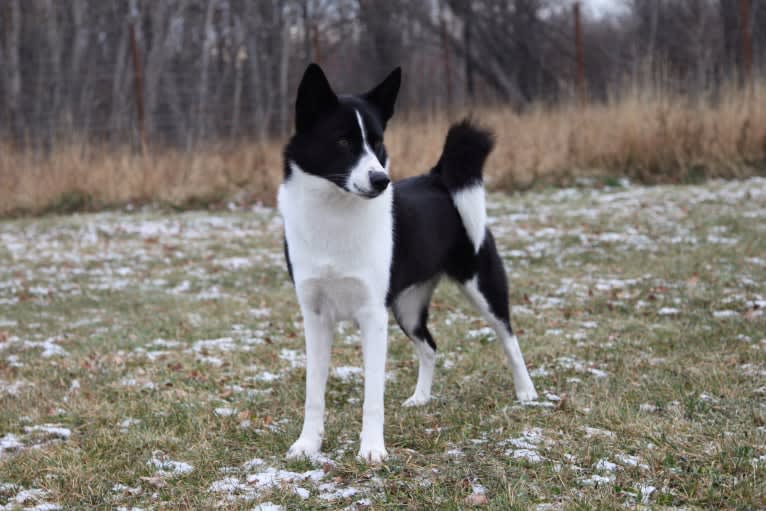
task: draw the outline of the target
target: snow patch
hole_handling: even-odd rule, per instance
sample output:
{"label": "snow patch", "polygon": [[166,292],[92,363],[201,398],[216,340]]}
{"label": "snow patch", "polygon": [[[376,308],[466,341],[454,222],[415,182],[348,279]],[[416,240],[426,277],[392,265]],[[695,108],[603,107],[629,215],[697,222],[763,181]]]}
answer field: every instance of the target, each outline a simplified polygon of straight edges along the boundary
{"label": "snow patch", "polygon": [[347,382],[357,377],[359,377],[363,374],[363,370],[361,367],[345,366],[341,366],[333,368],[333,376],[340,379],[345,382]]}
{"label": "snow patch", "polygon": [[613,474],[609,474],[605,476],[595,474],[587,478],[583,478],[578,481],[583,485],[586,486],[598,487],[603,485],[607,485],[611,483],[615,480],[615,476]]}
{"label": "snow patch", "polygon": [[[538,463],[542,462],[545,458],[539,454],[536,450],[526,449],[517,449],[510,452],[513,458],[518,459],[524,459],[532,463]],[[508,454],[509,450],[505,453]]]}
{"label": "snow patch", "polygon": [[597,471],[606,472],[614,472],[619,468],[616,464],[602,457],[595,465],[594,463],[594,467]]}
{"label": "snow patch", "polygon": [[158,470],[157,471],[156,476],[171,478],[189,474],[194,470],[193,466],[187,463],[179,461],[175,461],[167,458],[161,453],[156,453],[146,464]]}
{"label": "snow patch", "polygon": [[69,438],[72,433],[70,429],[57,424],[43,424],[39,425],[36,425],[24,427],[24,431],[27,433],[41,432],[56,438],[65,440]]}

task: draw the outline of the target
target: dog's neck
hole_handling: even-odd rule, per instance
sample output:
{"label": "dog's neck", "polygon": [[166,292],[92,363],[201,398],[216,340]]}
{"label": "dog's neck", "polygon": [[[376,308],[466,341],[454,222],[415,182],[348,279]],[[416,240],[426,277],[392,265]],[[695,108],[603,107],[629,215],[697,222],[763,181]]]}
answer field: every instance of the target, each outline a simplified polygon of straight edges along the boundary
{"label": "dog's neck", "polygon": [[390,213],[392,200],[393,189],[392,185],[378,197],[371,199],[367,199],[343,190],[336,185],[325,179],[308,173],[303,170],[295,162],[289,162],[291,173],[290,178],[281,185],[278,197],[279,207],[286,221],[289,221],[296,208],[308,215],[315,221],[338,215],[346,222],[362,220],[358,215]]}
{"label": "dog's neck", "polygon": [[389,187],[375,199],[368,199],[346,192],[327,180],[304,172],[295,166],[289,179],[281,185],[278,198],[279,209],[285,224],[285,233],[295,274],[296,284],[303,278],[313,278],[317,276],[349,276],[359,279],[361,274],[375,281],[376,297],[383,301],[387,291],[393,246],[393,186]]}

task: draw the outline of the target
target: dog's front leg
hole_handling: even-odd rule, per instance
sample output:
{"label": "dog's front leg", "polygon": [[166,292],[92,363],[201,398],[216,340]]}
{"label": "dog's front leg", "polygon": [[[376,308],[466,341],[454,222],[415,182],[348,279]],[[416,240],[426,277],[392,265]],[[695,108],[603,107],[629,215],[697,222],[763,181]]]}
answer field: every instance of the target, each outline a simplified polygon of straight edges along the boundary
{"label": "dog's front leg", "polygon": [[387,311],[384,305],[377,307],[367,307],[357,318],[361,331],[364,365],[364,386],[363,424],[360,440],[359,458],[370,463],[379,463],[388,455],[385,447],[383,430],[384,424],[384,401],[385,367],[387,352]]}
{"label": "dog's front leg", "polygon": [[324,317],[309,310],[303,310],[307,358],[305,412],[303,428],[299,438],[290,448],[287,455],[290,458],[312,457],[319,454],[324,430],[325,390],[330,360],[332,336],[332,322],[329,317]]}

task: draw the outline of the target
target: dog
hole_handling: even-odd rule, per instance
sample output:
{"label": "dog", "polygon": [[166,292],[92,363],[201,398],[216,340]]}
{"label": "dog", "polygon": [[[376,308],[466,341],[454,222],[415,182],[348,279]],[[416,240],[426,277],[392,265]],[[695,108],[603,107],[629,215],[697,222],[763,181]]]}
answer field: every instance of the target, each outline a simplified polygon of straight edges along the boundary
{"label": "dog", "polygon": [[370,463],[380,463],[387,455],[384,440],[384,392],[388,313],[389,306],[399,326],[415,346],[419,361],[416,389],[403,406],[421,406],[430,400],[435,363],[436,344],[427,326],[429,302],[441,277],[455,281],[496,332],[502,343],[512,370],[517,399],[525,402],[538,398],[509,319],[508,289],[504,268],[486,221],[485,194],[482,175],[484,162],[494,146],[493,135],[465,120],[450,127],[440,159],[429,173],[391,183],[389,175],[389,160],[383,140],[385,128],[392,116],[401,81],[401,71],[398,67],[369,92],[359,95],[336,95],[319,65],[309,64],[300,82],[295,107],[295,132],[284,148],[284,180],[278,191],[278,207],[284,222],[286,263],[303,317],[307,356],[305,412],[302,433],[288,451],[288,458],[315,457],[320,451],[324,428],[325,392],[335,322],[352,319],[361,330],[364,370],[363,422],[358,457]]}

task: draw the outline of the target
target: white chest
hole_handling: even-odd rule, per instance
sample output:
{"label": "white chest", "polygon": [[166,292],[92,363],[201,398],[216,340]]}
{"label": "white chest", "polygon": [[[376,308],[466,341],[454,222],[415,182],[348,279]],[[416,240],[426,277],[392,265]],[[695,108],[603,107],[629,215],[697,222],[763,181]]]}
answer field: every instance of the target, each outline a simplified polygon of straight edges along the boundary
{"label": "white chest", "polygon": [[369,200],[347,194],[325,180],[302,173],[293,174],[288,182],[280,187],[278,201],[283,220],[296,291],[301,306],[318,313],[330,315],[336,319],[353,319],[361,307],[384,305],[389,283],[393,241],[392,192],[391,187],[377,198]]}

